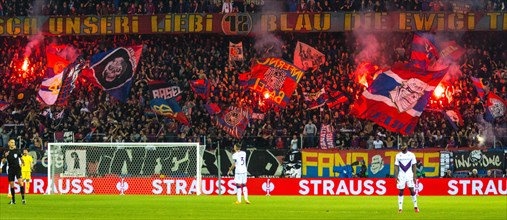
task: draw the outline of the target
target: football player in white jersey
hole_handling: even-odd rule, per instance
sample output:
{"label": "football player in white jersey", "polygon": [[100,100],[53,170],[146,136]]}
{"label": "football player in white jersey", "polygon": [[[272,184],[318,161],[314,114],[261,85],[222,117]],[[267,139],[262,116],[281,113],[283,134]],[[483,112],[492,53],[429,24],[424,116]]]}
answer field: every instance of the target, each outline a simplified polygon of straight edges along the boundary
{"label": "football player in white jersey", "polygon": [[397,187],[399,190],[398,205],[399,203],[399,213],[401,213],[403,208],[403,201],[404,197],[403,196],[405,187],[408,186],[411,194],[412,200],[414,204],[414,208],[415,212],[419,212],[417,204],[417,198],[415,193],[414,188],[416,181],[416,158],[413,153],[408,151],[406,144],[402,144],[401,148],[401,152],[396,155],[395,163],[395,167],[394,174],[397,181]]}
{"label": "football player in white jersey", "polygon": [[228,175],[229,173],[229,176],[234,168],[235,168],[235,175],[234,180],[237,187],[237,200],[234,204],[241,204],[241,193],[243,192],[244,197],[245,201],[246,204],[250,204],[249,200],[248,199],[248,191],[246,186],[247,178],[246,154],[246,152],[245,151],[241,151],[241,146],[240,148],[239,144],[235,144],[234,147],[234,152],[231,158],[235,161],[234,162],[229,169]]}

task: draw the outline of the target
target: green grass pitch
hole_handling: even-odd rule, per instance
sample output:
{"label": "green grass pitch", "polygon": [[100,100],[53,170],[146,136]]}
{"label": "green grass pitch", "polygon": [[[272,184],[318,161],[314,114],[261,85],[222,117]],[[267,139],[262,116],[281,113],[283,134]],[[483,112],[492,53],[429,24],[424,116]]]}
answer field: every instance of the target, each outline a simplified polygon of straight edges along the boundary
{"label": "green grass pitch", "polygon": [[234,205],[235,196],[165,196],[105,195],[27,195],[27,204],[22,206],[19,194],[17,194],[17,204],[8,206],[9,199],[3,193],[0,197],[0,219],[97,219],[232,219],[236,220],[251,219],[393,219],[489,219],[507,219],[507,196],[454,196],[422,196],[417,198],[421,212],[415,214],[410,196],[405,196],[403,213],[398,213],[397,197],[391,196],[359,196],[355,197],[343,196],[250,196],[251,204]]}

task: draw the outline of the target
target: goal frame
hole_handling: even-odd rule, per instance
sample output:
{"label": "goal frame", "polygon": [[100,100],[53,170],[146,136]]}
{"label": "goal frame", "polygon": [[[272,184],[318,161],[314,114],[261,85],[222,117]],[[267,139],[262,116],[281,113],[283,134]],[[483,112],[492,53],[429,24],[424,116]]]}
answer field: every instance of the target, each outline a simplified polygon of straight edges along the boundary
{"label": "goal frame", "polygon": [[118,143],[112,142],[86,142],[76,143],[54,142],[50,142],[47,149],[48,155],[47,157],[48,163],[47,171],[48,175],[48,185],[46,190],[46,194],[50,195],[54,184],[53,180],[52,157],[52,150],[56,146],[71,146],[104,147],[118,147],[123,145],[126,147],[144,147],[148,146],[163,147],[172,147],[167,144],[174,144],[174,147],[195,147],[196,149],[196,188],[196,195],[201,195],[202,187],[202,164],[201,162],[202,158],[201,154],[205,152],[200,150],[201,145],[197,142],[138,142],[128,143],[130,142],[122,142]]}

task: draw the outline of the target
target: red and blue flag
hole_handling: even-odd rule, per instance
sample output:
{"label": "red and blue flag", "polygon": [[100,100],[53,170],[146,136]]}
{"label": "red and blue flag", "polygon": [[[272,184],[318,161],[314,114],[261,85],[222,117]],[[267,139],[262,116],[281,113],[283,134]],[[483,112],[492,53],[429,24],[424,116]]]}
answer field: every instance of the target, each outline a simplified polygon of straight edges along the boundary
{"label": "red and blue flag", "polygon": [[421,69],[426,69],[434,62],[439,59],[439,52],[440,50],[434,36],[435,35],[417,32],[414,34],[412,43],[411,60],[412,66]]}
{"label": "red and blue flag", "polygon": [[227,110],[218,115],[215,120],[216,125],[230,135],[235,138],[240,139],[243,137],[245,130],[249,123],[250,118],[252,113],[252,110],[248,108],[241,108],[234,106],[230,106]]}
{"label": "red and blue flag", "polygon": [[485,84],[482,78],[479,78],[471,77],[472,82],[474,86],[476,89],[477,93],[479,97],[482,101],[486,101],[485,100],[487,94],[488,88]]}
{"label": "red and blue flag", "polygon": [[265,58],[257,60],[251,71],[251,77],[247,83],[248,89],[257,93],[266,98],[266,100],[282,108],[288,104],[292,95],[296,88],[304,73],[303,71],[294,65],[282,59],[276,58]]}
{"label": "red and blue flag", "polygon": [[414,130],[418,120],[425,108],[434,90],[438,85],[444,76],[447,70],[435,72],[431,71],[423,71],[417,68],[410,68],[406,65],[402,64],[395,64],[391,69],[379,74],[377,78],[373,81],[372,85],[368,87],[354,104],[351,112],[357,117],[370,120],[391,131],[406,134],[411,134]]}
{"label": "red and blue flag", "polygon": [[203,99],[207,100],[209,98],[210,88],[210,84],[209,80],[205,79],[199,79],[197,80],[191,80],[189,81],[191,89],[192,89],[195,94]]}

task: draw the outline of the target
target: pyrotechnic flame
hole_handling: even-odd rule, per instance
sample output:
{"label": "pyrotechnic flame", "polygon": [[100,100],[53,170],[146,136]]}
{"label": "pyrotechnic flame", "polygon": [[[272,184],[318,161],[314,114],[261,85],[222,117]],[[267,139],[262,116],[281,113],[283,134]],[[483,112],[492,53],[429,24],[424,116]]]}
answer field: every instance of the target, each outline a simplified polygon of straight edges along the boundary
{"label": "pyrotechnic flame", "polygon": [[23,63],[22,68],[23,71],[27,71],[28,69],[28,67],[29,63],[28,65],[28,60],[29,59],[25,58]]}
{"label": "pyrotechnic flame", "polygon": [[271,98],[270,97],[270,96],[269,92],[265,92],[264,94],[264,98],[267,99]]}
{"label": "pyrotechnic flame", "polygon": [[445,90],[443,87],[444,86],[440,83],[435,89],[434,91],[434,95],[436,98],[440,98],[443,97]]}
{"label": "pyrotechnic flame", "polygon": [[377,70],[380,68],[376,65],[372,65],[371,63],[365,62],[361,62],[363,63],[359,64],[356,70],[353,74],[356,82],[366,87],[368,87],[371,82],[378,76]]}

